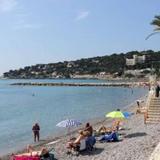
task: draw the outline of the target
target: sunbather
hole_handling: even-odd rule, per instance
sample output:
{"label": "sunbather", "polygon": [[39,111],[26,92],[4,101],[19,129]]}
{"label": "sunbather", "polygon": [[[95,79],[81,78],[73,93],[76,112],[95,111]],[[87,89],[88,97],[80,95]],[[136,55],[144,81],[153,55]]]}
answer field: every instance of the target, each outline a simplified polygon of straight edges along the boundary
{"label": "sunbather", "polygon": [[105,127],[104,125],[97,130],[95,134],[98,135],[110,134],[112,131],[118,131],[120,128],[120,122],[122,121],[119,120],[117,120],[113,122],[112,127]]}
{"label": "sunbather", "polygon": [[113,129],[116,129],[118,132],[120,125],[121,120],[120,122],[120,120],[116,120],[115,122],[114,120],[112,127],[113,125]]}
{"label": "sunbather", "polygon": [[101,127],[100,127],[98,131],[97,132],[97,133],[102,134],[108,133],[112,132],[112,128],[103,126]]}
{"label": "sunbather", "polygon": [[32,146],[28,145],[27,148],[27,153],[24,153],[16,155],[17,156],[42,156],[46,158],[49,157],[49,152],[47,148],[45,147],[43,147],[39,150],[38,151],[34,150],[34,148]]}
{"label": "sunbather", "polygon": [[80,145],[81,140],[86,138],[87,134],[86,136],[86,132],[82,131],[78,132],[81,134],[73,141],[71,141],[67,143],[67,148],[72,150],[73,148],[73,150],[79,145]]}

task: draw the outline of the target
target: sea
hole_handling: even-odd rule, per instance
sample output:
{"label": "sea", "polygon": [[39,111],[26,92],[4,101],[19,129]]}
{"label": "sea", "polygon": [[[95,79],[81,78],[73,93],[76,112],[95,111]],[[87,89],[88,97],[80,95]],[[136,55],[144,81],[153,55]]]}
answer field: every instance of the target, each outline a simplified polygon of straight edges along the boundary
{"label": "sea", "polygon": [[57,79],[53,80],[49,79],[47,80],[37,79],[23,80],[18,79],[14,80],[0,80],[0,155],[8,154],[20,149],[24,148],[27,144],[33,144],[32,130],[32,126],[35,122],[39,123],[41,130],[40,129],[41,141],[52,135],[58,135],[59,133],[66,132],[66,129],[57,127],[56,124],[61,121],[67,119],[75,119],[81,121],[83,124],[88,121],[99,118],[105,118],[105,114],[118,108],[122,109],[127,107],[136,100],[146,95],[148,90],[148,89],[143,87],[139,88],[137,87],[133,88],[125,87],[86,87],[48,86],[15,86],[11,85],[12,83],[23,82],[54,82],[93,83],[102,83],[108,81],[102,80],[85,80]]}

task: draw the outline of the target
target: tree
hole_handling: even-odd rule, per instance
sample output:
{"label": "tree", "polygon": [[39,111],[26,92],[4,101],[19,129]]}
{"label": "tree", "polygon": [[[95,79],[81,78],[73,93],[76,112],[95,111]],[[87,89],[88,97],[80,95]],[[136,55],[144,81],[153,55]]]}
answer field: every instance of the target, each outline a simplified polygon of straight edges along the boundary
{"label": "tree", "polygon": [[157,15],[157,17],[156,15],[151,23],[151,25],[154,25],[155,27],[154,32],[150,34],[146,37],[146,40],[151,37],[151,36],[155,34],[160,33],[160,15]]}

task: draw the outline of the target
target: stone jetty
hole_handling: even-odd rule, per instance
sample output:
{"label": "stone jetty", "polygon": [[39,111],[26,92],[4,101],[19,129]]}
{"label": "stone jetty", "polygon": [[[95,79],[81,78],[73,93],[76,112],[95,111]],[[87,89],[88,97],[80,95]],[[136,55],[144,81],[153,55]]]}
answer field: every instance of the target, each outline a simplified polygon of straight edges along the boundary
{"label": "stone jetty", "polygon": [[128,87],[135,86],[139,86],[138,83],[134,82],[135,83],[131,82],[120,82],[104,83],[61,83],[63,82],[59,83],[49,83],[33,82],[27,82],[29,83],[25,82],[27,83],[13,83],[10,85],[26,86],[76,86],[74,87],[78,86],[82,86],[81,87],[85,86],[92,87],[92,86],[94,87],[98,86],[96,87],[102,87],[100,86],[107,87]]}

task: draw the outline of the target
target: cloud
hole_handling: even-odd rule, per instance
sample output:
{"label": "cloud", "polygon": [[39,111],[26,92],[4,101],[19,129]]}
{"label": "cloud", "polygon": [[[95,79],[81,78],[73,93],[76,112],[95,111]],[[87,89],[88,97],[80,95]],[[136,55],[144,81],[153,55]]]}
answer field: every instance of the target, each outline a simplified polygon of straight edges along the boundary
{"label": "cloud", "polygon": [[12,17],[14,18],[14,22],[12,21],[13,22],[11,26],[11,28],[15,30],[32,29],[38,29],[42,27],[42,26],[43,25],[39,24],[32,23],[32,14],[25,11],[24,7],[19,4],[21,3],[18,3],[18,0],[0,0],[0,13],[9,13],[13,11],[15,11],[14,14],[12,12]]}
{"label": "cloud", "polygon": [[81,11],[81,13],[80,11],[75,19],[77,21],[85,19],[89,16],[90,12],[88,11]]}
{"label": "cloud", "polygon": [[22,24],[18,24],[13,27],[13,29],[17,30],[28,29],[38,29],[42,27],[42,25],[38,24],[24,23]]}
{"label": "cloud", "polygon": [[0,11],[3,12],[8,12],[13,11],[16,7],[18,3],[17,0],[0,0]]}

